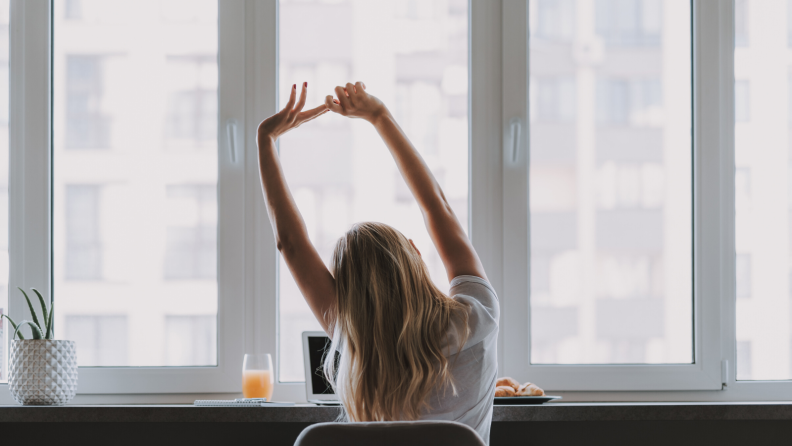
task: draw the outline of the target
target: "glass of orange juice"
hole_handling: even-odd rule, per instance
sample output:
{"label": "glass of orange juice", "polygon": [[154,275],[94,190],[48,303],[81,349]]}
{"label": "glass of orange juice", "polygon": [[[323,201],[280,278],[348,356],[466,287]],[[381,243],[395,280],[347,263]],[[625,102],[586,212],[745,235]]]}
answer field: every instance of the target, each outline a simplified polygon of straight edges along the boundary
{"label": "glass of orange juice", "polygon": [[269,401],[271,401],[274,385],[274,379],[271,354],[245,354],[243,365],[243,381],[242,379],[243,394],[245,398],[265,398]]}

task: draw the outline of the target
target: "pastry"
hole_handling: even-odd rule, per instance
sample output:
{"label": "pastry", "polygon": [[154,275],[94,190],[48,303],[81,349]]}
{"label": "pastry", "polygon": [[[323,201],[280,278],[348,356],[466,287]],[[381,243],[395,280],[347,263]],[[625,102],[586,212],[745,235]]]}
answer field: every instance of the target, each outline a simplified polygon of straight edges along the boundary
{"label": "pastry", "polygon": [[499,378],[496,382],[496,387],[505,386],[512,387],[515,391],[520,387],[520,383],[513,379],[514,378],[506,377],[501,377],[503,378]]}
{"label": "pastry", "polygon": [[515,391],[512,387],[508,386],[497,386],[495,390],[495,397],[511,397],[515,396]]}
{"label": "pastry", "polygon": [[519,387],[516,392],[516,396],[544,396],[544,391],[533,383],[526,383]]}

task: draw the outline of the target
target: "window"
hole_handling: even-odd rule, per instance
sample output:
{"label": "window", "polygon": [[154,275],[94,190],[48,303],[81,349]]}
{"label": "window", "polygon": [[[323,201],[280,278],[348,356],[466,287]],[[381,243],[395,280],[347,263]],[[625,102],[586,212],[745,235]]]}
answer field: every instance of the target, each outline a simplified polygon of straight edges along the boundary
{"label": "window", "polygon": [[661,45],[661,41],[663,26],[663,6],[669,4],[660,0],[596,0],[595,28],[597,33],[604,41],[607,46],[642,46],[657,47]]}
{"label": "window", "polygon": [[534,107],[536,120],[546,122],[574,122],[576,118],[576,90],[575,79],[571,77],[566,78],[559,76],[560,77],[535,78],[533,83],[535,98],[535,103]]}
{"label": "window", "polygon": [[737,379],[748,380],[752,379],[752,345],[751,341],[738,341],[736,350],[737,370]]}
{"label": "window", "polygon": [[167,133],[168,147],[179,147],[191,149],[210,149],[216,145],[217,133],[216,119],[217,113],[216,87],[217,81],[217,63],[215,55],[210,54],[167,56],[167,67],[169,87]]}
{"label": "window", "polygon": [[[467,50],[468,22],[466,1],[410,1],[309,3],[280,1],[279,92],[288,92],[292,84],[309,83],[308,106],[321,103],[335,86],[361,80],[387,104],[433,171],[461,222],[466,226],[468,218],[468,135],[467,104],[468,99]],[[385,146],[365,122],[327,114],[280,139],[280,153],[286,177],[305,220],[311,238],[325,261],[329,261],[335,242],[354,222],[372,220],[388,223],[415,241],[435,281],[441,289],[449,289],[444,268],[429,238],[416,203],[407,190]],[[285,264],[281,260],[279,282],[279,356],[277,360],[280,381],[303,381],[301,331],[321,329],[304,301]],[[320,40],[309,38],[301,31],[305,22],[349,21],[353,22]],[[281,107],[289,97],[283,93],[280,98]],[[348,46],[349,41],[358,41],[361,47]]]}
{"label": "window", "polygon": [[751,17],[748,10],[749,4],[749,0],[734,0],[734,26],[735,46],[740,47],[744,47],[748,45],[749,41],[749,29],[750,31],[749,20]]}
{"label": "window", "polygon": [[78,365],[83,367],[90,366],[116,366],[129,364],[128,345],[127,316],[123,315],[66,315],[65,320],[65,338],[75,341],[77,348]]}
{"label": "window", "polygon": [[787,0],[786,4],[787,16],[787,45],[792,47],[792,0]]}
{"label": "window", "polygon": [[624,125],[636,127],[647,126],[661,126],[659,116],[662,112],[662,82],[655,78],[631,79],[602,77],[597,84],[597,120],[604,125]]}
{"label": "window", "polygon": [[537,18],[532,27],[536,30],[534,35],[538,39],[569,43],[573,39],[575,32],[575,6],[576,2],[573,0],[536,0],[537,7]]}
{"label": "window", "polygon": [[752,286],[751,273],[752,275],[751,258],[750,254],[738,254],[736,258],[736,297],[739,299],[746,299],[751,297]]}
{"label": "window", "polygon": [[[0,314],[8,314],[9,266],[8,252],[9,232],[9,97],[10,90],[9,85],[9,22],[10,5],[8,0],[0,0]],[[0,317],[0,359],[0,382],[6,382],[4,326],[2,322],[5,318]]]}
{"label": "window", "polygon": [[107,58],[100,55],[66,55],[66,68],[66,130],[64,146],[70,149],[107,149],[111,143],[111,118],[105,110],[108,106],[103,87],[105,76]]}
{"label": "window", "polygon": [[5,373],[6,373],[4,368],[5,364],[5,342],[3,322],[6,319],[1,316],[5,314],[5,309],[0,309],[0,338],[3,342],[0,345],[0,382],[6,382],[7,380]]}
{"label": "window", "polygon": [[81,8],[82,4],[82,0],[65,0],[64,7],[64,15],[66,19],[78,20],[81,18],[82,14]]}
{"label": "window", "polygon": [[217,262],[216,246],[217,242],[217,210],[216,187],[212,185],[169,185],[167,191],[168,225],[166,229],[166,249],[164,267],[164,277],[169,280],[200,279],[214,280],[216,276]]}
{"label": "window", "polygon": [[[239,392],[244,350],[275,353],[278,399],[300,401],[304,395],[300,331],[319,328],[278,256],[269,229],[258,178],[253,128],[285,102],[291,83],[309,82],[309,105],[319,104],[335,85],[361,80],[382,97],[426,159],[468,230],[503,304],[499,350],[502,374],[537,382],[571,400],[614,399],[613,390],[630,390],[618,398],[764,400],[785,398],[792,379],[792,67],[789,62],[792,8],[789,1],[587,0],[531,0],[523,3],[444,0],[221,2],[209,0],[13,2],[0,0],[0,312],[24,320],[28,309],[16,286],[51,291],[57,301],[56,335],[79,343],[81,393],[131,394]],[[374,219],[390,223],[415,240],[441,289],[448,285],[412,197],[376,134],[363,122],[327,115],[282,138],[279,147],[287,178],[318,250],[327,260],[336,240],[353,222]],[[0,362],[7,361],[8,325],[1,322]],[[329,35],[310,24],[350,23]]]}
{"label": "window", "polygon": [[734,98],[735,110],[735,118],[736,122],[746,122],[750,120],[750,104],[751,100],[750,89],[750,82],[747,80],[737,80],[735,83],[735,94]]}
{"label": "window", "polygon": [[[537,99],[531,103],[530,172],[531,364],[690,364],[693,360],[692,293],[691,174],[691,102],[691,83],[689,6],[684,3],[637,0],[597,0],[593,18],[557,0],[555,12],[569,15],[559,21],[575,23],[574,46],[555,48],[541,38],[530,40],[530,90]],[[604,47],[587,59],[574,56],[579,47],[595,48],[604,42]],[[661,41],[665,29],[680,34],[672,41]],[[540,17],[548,1],[536,5]],[[543,36],[541,25],[530,34]],[[562,116],[566,119],[549,120],[546,116]],[[597,31],[587,35],[588,26]]]}
{"label": "window", "polygon": [[66,268],[65,274],[66,280],[102,280],[102,250],[100,220],[101,186],[93,185],[65,185],[65,200],[66,258],[64,263]]}
{"label": "window", "polygon": [[[792,28],[785,12],[777,6],[789,7],[788,2],[776,4],[754,0],[745,0],[735,4],[735,23],[757,23],[763,32],[752,33],[749,46],[736,40],[734,57],[735,95],[735,137],[736,277],[737,300],[736,305],[736,379],[744,381],[792,379],[792,302],[789,277],[792,270],[792,218],[788,186],[792,180],[789,167],[792,163],[791,115],[786,93],[789,88],[788,75],[792,67],[789,61],[790,47],[784,40]],[[750,194],[750,206],[739,206],[741,197]],[[750,180],[750,189],[744,186]]]}
{"label": "window", "polygon": [[165,320],[166,330],[166,340],[165,363],[170,366],[211,365],[216,364],[217,353],[216,348],[216,318],[212,315],[177,315],[175,316],[166,316]]}
{"label": "window", "polygon": [[737,167],[735,170],[735,207],[738,212],[749,210],[751,205],[751,171],[749,167]]}
{"label": "window", "polygon": [[[198,14],[174,23],[169,13],[173,2],[153,3],[130,12],[131,2],[110,9],[102,2],[55,2],[53,50],[53,221],[54,291],[63,323],[56,323],[56,336],[78,341],[82,366],[121,366],[216,365],[216,355],[189,349],[173,328],[181,326],[179,316],[216,319],[218,302],[217,265],[217,221],[218,153],[217,146],[218,76],[217,5],[214,1],[194,4]],[[188,322],[185,333],[197,335],[208,350],[217,351],[217,336]],[[178,344],[188,349],[177,355],[173,350]],[[146,29],[147,38],[141,38],[141,29]]]}

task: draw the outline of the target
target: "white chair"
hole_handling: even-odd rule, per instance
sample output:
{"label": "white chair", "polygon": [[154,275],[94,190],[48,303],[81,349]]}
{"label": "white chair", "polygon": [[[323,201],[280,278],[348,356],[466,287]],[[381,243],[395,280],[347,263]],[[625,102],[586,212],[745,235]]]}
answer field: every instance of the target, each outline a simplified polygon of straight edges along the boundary
{"label": "white chair", "polygon": [[462,446],[486,446],[475,430],[466,425],[450,421],[407,421],[405,422],[371,422],[349,423],[321,423],[312,425],[303,430],[293,446],[441,446],[445,445]]}

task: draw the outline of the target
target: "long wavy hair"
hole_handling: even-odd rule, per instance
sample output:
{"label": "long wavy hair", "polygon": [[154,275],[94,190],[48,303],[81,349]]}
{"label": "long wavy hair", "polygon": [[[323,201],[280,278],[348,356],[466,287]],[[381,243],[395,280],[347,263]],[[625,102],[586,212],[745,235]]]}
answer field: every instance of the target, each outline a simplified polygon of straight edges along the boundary
{"label": "long wavy hair", "polygon": [[324,361],[324,373],[343,403],[349,421],[386,421],[418,419],[423,411],[431,408],[427,398],[432,390],[450,388],[456,394],[447,356],[451,353],[449,329],[453,323],[458,332],[456,353],[461,350],[469,335],[467,305],[451,299],[435,286],[421,257],[403,234],[386,224],[371,222],[355,224],[336,244],[331,265],[336,284],[337,310],[332,336],[332,343]]}

